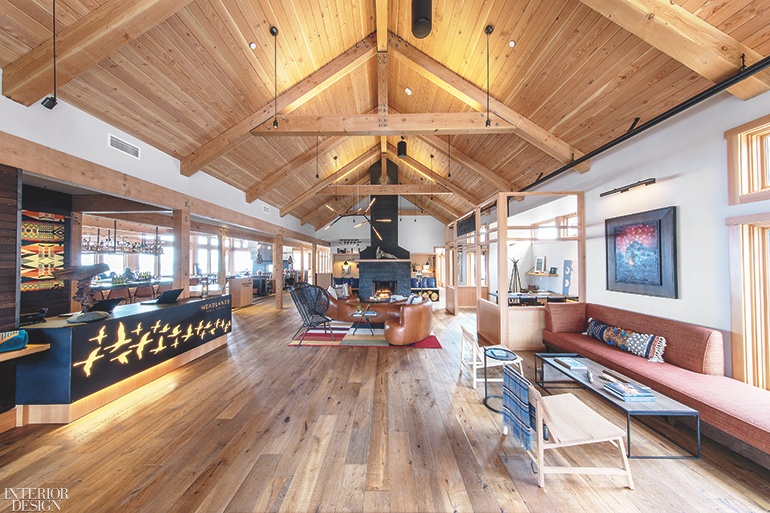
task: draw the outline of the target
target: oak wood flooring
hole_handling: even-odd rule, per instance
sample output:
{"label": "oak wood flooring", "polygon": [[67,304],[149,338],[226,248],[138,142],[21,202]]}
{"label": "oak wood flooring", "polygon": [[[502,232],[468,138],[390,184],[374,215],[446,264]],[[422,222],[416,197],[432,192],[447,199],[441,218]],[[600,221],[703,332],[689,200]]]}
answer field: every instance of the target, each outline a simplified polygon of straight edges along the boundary
{"label": "oak wood flooring", "polygon": [[[767,511],[770,507],[770,477],[767,471],[705,439],[701,461],[632,460],[636,491],[627,490],[618,476],[546,476],[546,488],[539,489],[527,455],[512,439],[501,436],[500,417],[481,405],[482,386],[474,392],[459,366],[460,325],[476,323],[471,312],[453,316],[436,310],[434,327],[444,349],[286,347],[300,320],[292,306],[279,311],[269,302],[234,311],[234,331],[227,345],[70,424],[61,426],[28,426],[0,434],[0,488],[67,487],[69,499],[61,503],[62,512],[512,512]],[[616,455],[610,446],[569,449],[552,458],[565,464],[604,464]],[[673,444],[644,425],[632,425],[635,453],[674,452]],[[580,398],[621,427],[626,419],[589,394],[577,392]],[[12,503],[0,494],[0,512],[12,511]],[[525,372],[532,377],[532,354],[525,354]],[[683,428],[677,436],[692,436]]]}

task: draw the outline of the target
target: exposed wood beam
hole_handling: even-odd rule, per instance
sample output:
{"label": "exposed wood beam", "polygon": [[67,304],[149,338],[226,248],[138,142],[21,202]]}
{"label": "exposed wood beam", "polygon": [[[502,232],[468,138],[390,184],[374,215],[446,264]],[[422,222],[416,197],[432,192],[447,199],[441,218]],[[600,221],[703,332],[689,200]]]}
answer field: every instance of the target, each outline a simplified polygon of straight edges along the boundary
{"label": "exposed wood beam", "polygon": [[[72,200],[72,211],[94,214],[98,213],[100,214],[126,212],[155,212],[162,211],[165,209],[127,199],[103,194],[89,194],[85,195],[73,195]],[[172,211],[166,210],[170,213]]]}
{"label": "exposed wood beam", "polygon": [[321,141],[317,150],[315,146],[286,164],[267,178],[249,189],[246,193],[246,201],[250,203],[260,198],[264,198],[273,188],[292,175],[301,167],[315,160],[320,155],[324,155],[347,139],[347,137],[336,137],[331,137]]}
{"label": "exposed wood beam", "polygon": [[[356,204],[359,198],[351,197],[342,198],[341,201],[334,201],[336,206],[328,202],[326,202],[338,212],[344,212]],[[308,223],[319,216],[319,213],[325,214],[333,212],[324,206],[323,206],[318,209],[311,212],[300,219],[301,224],[303,225]],[[359,177],[355,184],[363,184],[369,181],[370,177],[368,175]]]}
{"label": "exposed wood beam", "polygon": [[365,114],[317,116],[295,116],[284,118],[276,129],[269,123],[264,123],[251,132],[258,136],[294,136],[327,135],[370,135],[379,136],[431,134],[476,134],[511,133],[518,132],[518,128],[510,123],[496,116],[492,116],[492,127],[486,128],[485,123],[486,117],[479,113],[419,113],[415,114],[391,114],[384,116]]}
{"label": "exposed wood beam", "polygon": [[[492,184],[498,192],[502,191],[511,192],[511,184],[503,178],[482,164],[468,156],[453,146],[451,152],[451,156],[453,161],[461,164],[463,167],[476,174],[488,183]],[[419,136],[417,138],[429,145],[440,153],[447,154],[448,146],[446,142],[441,138],[437,136],[428,135]]]}
{"label": "exposed wood beam", "polygon": [[430,169],[409,156],[402,158],[398,158],[396,148],[392,145],[388,145],[388,153],[395,162],[403,162],[409,166],[426,179],[430,180],[434,180],[439,184],[453,192],[465,202],[469,208],[475,207],[481,200],[475,197],[468,192],[451,182],[441,175],[436,173],[431,173]]}
{"label": "exposed wood beam", "polygon": [[[106,230],[111,230],[115,227],[121,231],[133,232],[139,234],[143,233],[148,234],[150,239],[154,237],[154,228],[159,226],[159,233],[166,234],[173,233],[171,229],[172,219],[170,216],[164,216],[160,223],[156,224],[151,224],[146,222],[122,219],[112,215],[105,217],[98,215],[84,214],[82,218],[83,233],[88,236],[97,229]],[[148,215],[159,216],[158,214],[150,214]],[[117,219],[117,225],[114,223]],[[106,231],[104,236],[106,239]]]}
{"label": "exposed wood beam", "polygon": [[375,157],[379,157],[379,146],[374,146],[351,162],[347,164],[338,172],[332,174],[327,177],[310,189],[304,192],[288,203],[280,209],[280,216],[282,217],[289,214],[312,197],[319,191],[331,184],[334,183],[336,178],[342,179],[362,166],[372,164]]}
{"label": "exposed wood beam", "polygon": [[[586,5],[646,42],[714,83],[721,82],[741,70],[741,54],[745,55],[745,63],[748,67],[762,59],[762,55],[708,23],[686,9],[668,0],[580,0]],[[770,90],[770,74],[759,73],[742,81],[728,89],[733,95],[746,100]]]}
{"label": "exposed wood beam", "polygon": [[[111,0],[58,33],[56,38],[57,54],[57,86],[61,87],[89,68],[95,65],[165,20],[188,4],[192,0],[146,0],[131,2],[120,0]],[[2,81],[3,95],[28,107],[53,90],[53,37],[4,67]]]}
{"label": "exposed wood beam", "polygon": [[[487,93],[421,52],[411,45],[395,44],[395,35],[391,40],[389,53],[436,85],[470,106],[482,112],[486,112]],[[584,155],[569,144],[494,98],[490,98],[490,111],[501,119],[493,120],[493,126],[487,129],[487,133],[497,133],[494,129],[495,122],[504,122],[515,128],[514,132],[520,137],[562,163],[567,163]],[[575,166],[575,171],[582,172],[589,170],[588,162]]]}
{"label": "exposed wood beam", "polygon": [[[278,111],[282,115],[291,112],[363,64],[375,55],[375,42],[370,34],[363,42],[351,48],[279,96],[276,102]],[[211,163],[248,139],[253,128],[260,125],[273,117],[273,101],[252,114],[182,159],[180,171],[184,176],[190,176]]]}
{"label": "exposed wood beam", "polygon": [[444,224],[448,224],[449,223],[461,215],[460,211],[442,202],[436,201],[430,201],[426,198],[423,197],[419,198],[415,198],[414,204],[419,207],[424,211]]}
{"label": "exposed wood beam", "polygon": [[[387,33],[379,33],[379,11],[378,13],[378,114],[381,119],[387,119],[389,111],[388,98],[388,76]],[[387,183],[387,168],[384,155],[387,149],[387,136],[382,135],[380,139],[382,157],[381,158],[381,176],[380,183]],[[387,0],[377,0],[378,9],[381,3],[387,3]],[[379,50],[380,41],[383,43],[384,50]]]}
{"label": "exposed wood beam", "polygon": [[377,52],[386,52],[388,45],[388,0],[376,0],[375,3],[376,27],[377,43]]}
{"label": "exposed wood beam", "polygon": [[337,190],[340,195],[354,195],[358,194],[363,195],[422,195],[433,194],[437,195],[454,194],[453,192],[441,189],[437,186],[432,186],[429,184],[412,184],[404,185],[387,184],[383,185],[341,185],[339,186],[331,185],[317,192],[318,195],[335,195]]}

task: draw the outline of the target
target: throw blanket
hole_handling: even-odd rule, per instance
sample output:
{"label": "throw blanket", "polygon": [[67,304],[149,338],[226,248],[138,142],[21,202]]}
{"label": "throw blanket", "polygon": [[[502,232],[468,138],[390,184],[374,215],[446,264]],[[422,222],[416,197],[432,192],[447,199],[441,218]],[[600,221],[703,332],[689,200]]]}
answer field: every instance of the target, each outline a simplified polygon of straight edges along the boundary
{"label": "throw blanket", "polygon": [[0,332],[0,352],[12,351],[22,349],[27,346],[28,338],[28,333],[24,330],[18,330],[20,331]]}
{"label": "throw blanket", "polygon": [[535,412],[529,403],[529,397],[528,393],[530,382],[516,371],[513,366],[506,364],[504,368],[503,387],[503,425],[507,427],[527,451],[531,449],[531,431],[530,426],[535,423],[533,416]]}

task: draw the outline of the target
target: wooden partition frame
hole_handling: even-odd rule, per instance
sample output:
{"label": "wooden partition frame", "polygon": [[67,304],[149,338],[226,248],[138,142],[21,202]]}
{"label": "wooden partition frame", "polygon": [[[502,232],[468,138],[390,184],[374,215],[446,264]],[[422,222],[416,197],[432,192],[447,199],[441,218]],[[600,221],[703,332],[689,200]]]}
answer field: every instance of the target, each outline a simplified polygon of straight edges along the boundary
{"label": "wooden partition frame", "polygon": [[[542,307],[514,307],[519,310],[511,310],[506,299],[499,299],[496,304],[487,298],[488,291],[496,287],[499,292],[499,298],[506,298],[508,287],[508,203],[510,198],[519,198],[548,196],[552,197],[575,196],[577,200],[577,236],[578,256],[576,264],[578,271],[578,297],[580,301],[585,301],[585,228],[584,193],[577,191],[564,192],[501,192],[478,205],[474,209],[476,223],[474,243],[469,246],[475,248],[476,254],[475,279],[478,332],[484,339],[495,344],[502,343],[514,349],[537,349],[539,343],[519,329],[524,321],[531,331],[536,332],[543,322]],[[479,248],[485,243],[480,240],[482,209],[494,201],[497,201],[497,263],[490,262],[490,266],[497,265],[497,284],[491,283],[484,287],[481,282],[481,252]],[[454,314],[459,303],[458,270],[447,261],[447,312]],[[446,255],[454,259],[458,246],[457,223],[468,216],[467,212],[446,227]]]}

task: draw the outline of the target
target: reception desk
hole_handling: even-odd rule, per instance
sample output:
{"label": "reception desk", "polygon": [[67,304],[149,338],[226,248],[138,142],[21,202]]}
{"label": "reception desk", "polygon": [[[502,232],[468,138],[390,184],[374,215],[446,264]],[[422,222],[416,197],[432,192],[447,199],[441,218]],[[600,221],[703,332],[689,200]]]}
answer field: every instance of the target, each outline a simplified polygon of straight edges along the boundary
{"label": "reception desk", "polygon": [[231,331],[232,324],[230,295],[198,300],[187,300],[168,305],[149,305],[133,304],[117,307],[110,318],[92,323],[68,324],[65,318],[55,317],[44,323],[26,326],[32,344],[50,344],[50,350],[28,357],[16,366],[16,403],[23,408],[23,423],[67,423],[226,343],[226,334]]}

